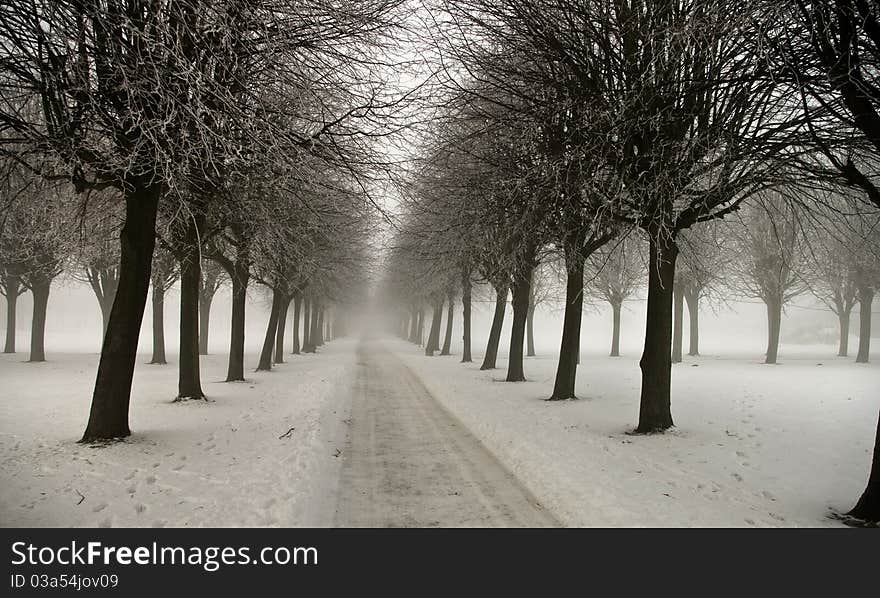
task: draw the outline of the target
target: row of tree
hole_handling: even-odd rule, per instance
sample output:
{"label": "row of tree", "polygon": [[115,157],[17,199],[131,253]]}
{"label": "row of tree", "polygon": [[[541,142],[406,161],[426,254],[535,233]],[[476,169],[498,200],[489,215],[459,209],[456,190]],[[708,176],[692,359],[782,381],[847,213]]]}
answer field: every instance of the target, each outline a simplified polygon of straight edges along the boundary
{"label": "row of tree", "polygon": [[[768,335],[765,363],[774,364],[777,360],[783,309],[796,297],[809,293],[836,315],[839,325],[838,357],[849,356],[850,319],[857,305],[859,315],[857,364],[869,361],[874,290],[880,280],[878,233],[871,225],[872,215],[862,214],[842,216],[836,212],[818,226],[795,206],[764,202],[744,211],[734,220],[699,224],[681,235],[675,277],[673,313],[672,363],[682,361],[686,304],[688,313],[688,356],[700,355],[699,314],[703,300],[722,306],[734,299],[758,299],[766,306]],[[647,270],[647,248],[642,235],[635,232],[597,250],[586,262],[584,290],[586,302],[600,301],[608,303],[612,313],[611,357],[619,356],[622,305],[643,289]],[[441,355],[449,355],[454,305],[462,286],[460,281],[452,278],[439,285],[430,268],[436,240],[428,231],[412,230],[413,235],[426,243],[408,246],[396,256],[396,260],[417,260],[408,270],[418,271],[420,285],[410,288],[408,311],[399,315],[403,336],[421,344],[424,325],[424,311],[436,305],[446,305],[446,333]],[[525,339],[526,356],[534,356],[533,316],[538,304],[563,301],[565,273],[562,257],[551,250],[544,261],[538,264],[532,275]],[[484,367],[493,368],[497,352],[497,338],[503,324],[505,296],[496,295],[496,307],[489,346],[484,354]],[[434,310],[430,329],[434,331],[441,316],[442,310]],[[482,284],[478,272],[470,283]],[[426,354],[440,349],[429,343]]]}
{"label": "row of tree", "polygon": [[[523,381],[523,349],[534,269],[551,254],[562,259],[566,278],[565,311],[553,400],[574,398],[587,262],[637,233],[647,241],[647,312],[637,433],[658,433],[672,426],[671,391],[675,311],[702,281],[679,256],[694,228],[742,213],[745,246],[756,258],[741,269],[742,286],[768,305],[770,347],[777,345],[781,308],[799,288],[800,236],[834,235],[867,271],[864,247],[878,219],[867,212],[880,206],[877,183],[880,163],[880,11],[876,4],[852,0],[819,1],[643,0],[448,0],[430,4],[426,53],[440,66],[435,93],[442,98],[422,132],[419,154],[404,190],[406,213],[389,262],[387,292],[419,327],[421,305],[431,306],[437,322],[442,299],[460,288],[464,303],[465,358],[469,360],[471,280],[485,280],[497,291],[496,314],[501,314],[510,291],[513,311],[507,381]],[[877,447],[867,489],[850,515],[857,518],[880,520],[880,456]],[[500,317],[495,317],[483,366],[492,368],[500,333]],[[877,277],[868,272],[859,295],[867,304]],[[437,330],[431,330],[427,349],[435,349]]]}
{"label": "row of tree", "polygon": [[[318,339],[331,304],[342,305],[363,280],[377,174],[386,166],[373,141],[396,128],[396,115],[405,103],[383,73],[398,63],[391,57],[390,36],[405,20],[404,1],[370,0],[351,5],[321,0],[182,0],[168,3],[145,0],[74,1],[10,0],[0,10],[0,146],[5,170],[2,221],[5,238],[25,237],[14,220],[21,215],[47,234],[60,270],[65,244],[54,244],[75,226],[88,240],[81,265],[107,313],[102,349],[84,443],[129,436],[129,401],[139,333],[151,282],[154,290],[154,318],[160,318],[164,292],[175,278],[180,290],[179,400],[204,397],[199,374],[199,311],[216,280],[201,271],[206,258],[221,266],[232,287],[232,325],[228,380],[243,380],[245,303],[251,280],[270,288],[273,300],[266,340],[275,339],[291,301],[308,317],[309,340]],[[22,279],[34,289],[36,302],[44,307],[49,285],[30,270]],[[259,368],[271,367],[270,352],[265,345]],[[97,195],[115,206],[105,208],[92,201]],[[51,229],[56,221],[63,230],[58,236]]]}

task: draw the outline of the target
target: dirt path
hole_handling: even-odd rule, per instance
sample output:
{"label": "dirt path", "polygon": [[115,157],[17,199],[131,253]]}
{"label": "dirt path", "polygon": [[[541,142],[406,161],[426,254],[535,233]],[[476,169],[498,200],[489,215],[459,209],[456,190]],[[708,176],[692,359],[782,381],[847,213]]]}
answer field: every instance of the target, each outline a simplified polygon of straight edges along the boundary
{"label": "dirt path", "polygon": [[350,432],[344,452],[335,525],[343,527],[553,527],[560,525],[468,430],[441,407],[419,380],[400,360],[375,341],[363,341],[358,348],[358,371],[353,390]]}

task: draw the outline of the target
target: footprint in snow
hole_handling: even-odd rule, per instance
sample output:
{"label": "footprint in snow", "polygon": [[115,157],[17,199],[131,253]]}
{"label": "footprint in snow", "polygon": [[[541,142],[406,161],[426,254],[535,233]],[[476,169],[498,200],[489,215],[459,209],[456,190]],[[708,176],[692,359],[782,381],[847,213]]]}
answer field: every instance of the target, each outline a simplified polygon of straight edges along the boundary
{"label": "footprint in snow", "polygon": [[145,482],[149,485],[150,485],[154,484],[157,480],[156,476],[151,475],[146,477]]}
{"label": "footprint in snow", "polygon": [[100,503],[92,508],[93,512],[97,513],[105,509],[108,505],[106,502],[104,502]]}
{"label": "footprint in snow", "polygon": [[135,510],[138,515],[143,514],[147,509],[146,505],[143,504],[143,503],[139,503],[135,506]]}

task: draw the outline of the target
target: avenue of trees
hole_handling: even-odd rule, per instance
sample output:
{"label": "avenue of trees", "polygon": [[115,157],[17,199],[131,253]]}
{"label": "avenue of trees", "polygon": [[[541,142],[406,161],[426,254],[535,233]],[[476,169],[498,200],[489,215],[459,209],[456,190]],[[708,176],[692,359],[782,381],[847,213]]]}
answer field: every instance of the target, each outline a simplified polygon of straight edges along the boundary
{"label": "avenue of trees", "polygon": [[[574,398],[584,295],[610,303],[616,340],[622,301],[644,287],[647,297],[638,433],[657,433],[672,427],[672,363],[682,360],[684,305],[689,315],[689,355],[699,355],[698,305],[706,297],[751,299],[766,304],[768,323],[766,363],[776,363],[783,308],[796,296],[811,291],[840,317],[840,354],[846,355],[850,312],[860,304],[860,361],[867,361],[871,303],[878,280],[876,264],[880,168],[880,7],[865,1],[595,0],[426,0],[430,35],[424,51],[439,67],[428,123],[419,130],[418,154],[402,189],[404,213],[387,262],[386,294],[399,310],[398,333],[435,353],[445,305],[449,322],[455,297],[462,296],[463,361],[471,361],[470,304],[474,284],[491,288],[497,301],[482,368],[494,368],[507,300],[513,307],[506,381],[524,381],[522,329],[530,311],[530,286],[539,263],[562,264],[565,310],[556,379],[550,400]],[[880,520],[880,460],[877,447],[866,491],[847,517]]]}
{"label": "avenue of trees", "polygon": [[74,1],[12,0],[0,6],[0,151],[3,179],[0,259],[3,294],[9,299],[6,351],[15,351],[15,298],[29,290],[34,298],[31,360],[45,359],[42,341],[51,282],[63,271],[91,285],[104,318],[103,345],[83,443],[129,436],[129,401],[140,327],[150,286],[153,290],[153,364],[166,363],[163,312],[166,289],[177,283],[180,293],[179,400],[205,398],[199,376],[199,355],[207,349],[209,303],[219,284],[232,285],[233,307],[228,380],[244,380],[244,322],[247,293],[256,281],[274,296],[266,338],[284,333],[282,311],[295,296],[303,329],[290,321],[295,335],[306,332],[302,350],[314,350],[361,287],[367,270],[364,231],[369,229],[374,183],[384,166],[373,141],[393,131],[402,99],[383,74],[394,66],[388,37],[405,21],[403,1],[373,0],[358,3],[220,0],[78,2]]}
{"label": "avenue of trees", "polygon": [[[45,360],[44,331],[53,281],[65,275],[90,285],[102,315],[104,339],[83,443],[128,437],[129,405],[140,327],[152,288],[153,364],[165,364],[165,293],[174,284],[179,288],[178,400],[204,399],[198,356],[207,353],[212,299],[222,284],[232,295],[227,382],[245,380],[244,336],[248,297],[257,294],[271,304],[257,370],[285,361],[289,328],[292,354],[312,352],[345,328],[345,306],[358,301],[369,285],[377,219],[375,196],[393,180],[401,209],[385,265],[382,296],[397,312],[396,331],[431,354],[450,355],[456,318],[461,317],[463,362],[472,362],[474,343],[485,344],[481,369],[496,368],[499,351],[507,353],[506,382],[525,381],[535,306],[557,286],[565,304],[552,401],[575,399],[584,297],[612,306],[612,356],[619,355],[621,304],[642,292],[647,297],[637,434],[660,433],[672,427],[672,364],[683,359],[685,305],[689,322],[688,354],[698,355],[700,302],[736,297],[763,302],[768,320],[766,363],[776,363],[783,309],[798,294],[812,293],[839,317],[840,355],[847,355],[851,313],[859,312],[858,362],[869,361],[872,302],[880,274],[877,229],[880,206],[880,5],[866,0],[370,0],[353,2],[270,0],[7,0],[0,7],[0,289],[7,303],[6,352],[15,352],[16,298],[28,291],[33,298],[30,360]],[[866,491],[847,516],[849,521],[880,521],[880,422]],[[488,339],[471,338],[472,302],[486,288],[495,307]],[[400,91],[408,66],[417,61],[431,75],[409,92]],[[389,150],[403,132],[409,154],[404,167]],[[511,342],[499,346],[506,324]],[[503,321],[510,300],[513,321]]]}

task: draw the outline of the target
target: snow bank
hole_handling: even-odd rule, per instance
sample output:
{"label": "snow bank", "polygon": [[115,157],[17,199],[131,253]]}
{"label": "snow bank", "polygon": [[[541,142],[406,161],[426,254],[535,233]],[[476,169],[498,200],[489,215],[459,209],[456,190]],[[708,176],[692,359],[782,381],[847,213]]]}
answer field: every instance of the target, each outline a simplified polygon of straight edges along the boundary
{"label": "snow bank", "polygon": [[98,356],[92,354],[53,354],[49,363],[23,363],[23,354],[0,356],[0,526],[323,526],[331,524],[335,504],[326,497],[335,495],[339,463],[334,450],[344,442],[350,386],[354,370],[354,353],[350,341],[337,340],[324,346],[318,355],[293,356],[270,372],[249,373],[249,382],[225,384],[226,355],[202,356],[203,388],[212,402],[172,403],[177,383],[176,365],[145,365],[148,357],[140,354],[134,382],[131,413],[132,436],[124,442],[99,447],[76,444],[86,422]]}
{"label": "snow bank", "polygon": [[555,358],[526,358],[526,383],[504,383],[505,360],[499,360],[499,369],[481,373],[477,356],[474,364],[459,364],[459,356],[426,358],[419,349],[402,341],[388,341],[388,346],[400,356],[450,412],[456,416],[561,519],[571,526],[817,526],[838,525],[825,517],[830,507],[845,511],[852,506],[864,488],[868,473],[880,399],[880,368],[834,357],[834,347],[783,348],[784,364],[771,367],[749,358],[689,358],[674,367],[672,407],[676,428],[664,435],[636,436],[628,434],[637,422],[640,374],[636,357],[615,358],[584,354],[578,373],[578,401],[547,402],[555,372]]}

